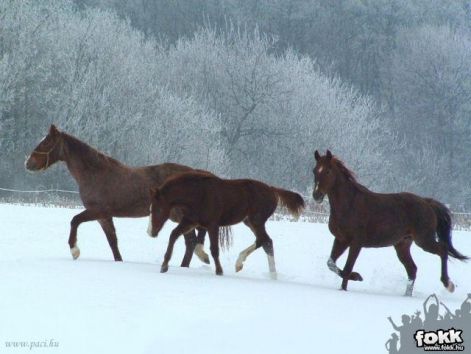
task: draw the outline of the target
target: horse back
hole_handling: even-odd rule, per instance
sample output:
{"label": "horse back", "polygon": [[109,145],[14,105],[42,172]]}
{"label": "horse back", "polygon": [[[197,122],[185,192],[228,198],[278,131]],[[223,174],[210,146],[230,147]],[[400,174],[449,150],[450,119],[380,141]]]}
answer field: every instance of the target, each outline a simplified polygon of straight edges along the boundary
{"label": "horse back", "polygon": [[241,222],[252,212],[254,208],[260,208],[260,203],[264,203],[267,199],[276,201],[276,199],[271,191],[269,186],[257,181],[244,179],[234,180],[222,179],[207,173],[192,172],[179,175],[169,179],[160,190],[174,201],[174,207],[182,207],[186,217],[199,224],[205,227],[215,223],[221,226],[228,226]]}
{"label": "horse back", "polygon": [[412,236],[424,233],[431,233],[435,231],[436,227],[436,219],[434,211],[426,199],[414,194],[405,192],[403,193],[378,195],[376,203],[371,206],[375,209],[370,210],[371,214],[367,228],[370,238],[370,243],[374,244],[376,239],[380,242],[395,244],[393,243],[406,236]]}
{"label": "horse back", "polygon": [[148,215],[150,203],[150,188],[162,185],[169,177],[194,170],[188,166],[171,163],[163,163],[165,164],[147,166],[134,168],[123,166],[119,168],[110,169],[108,173],[104,173],[101,179],[96,179],[94,184],[89,184],[89,187],[81,189],[81,196],[85,206],[87,209],[100,210],[106,215],[122,217],[140,217]]}
{"label": "horse back", "polygon": [[411,193],[402,193],[384,194],[371,192],[357,197],[350,213],[342,218],[337,217],[329,222],[329,227],[340,234],[344,237],[348,239],[360,238],[364,247],[379,247],[390,246],[396,243],[401,239],[407,236],[412,236],[418,233],[430,232],[434,232],[436,225],[436,219],[435,214],[430,204],[426,199]]}
{"label": "horse back", "polygon": [[259,181],[248,179],[241,179],[237,180],[221,180],[226,192],[220,195],[221,199],[222,209],[224,212],[222,219],[229,220],[233,223],[242,221],[246,218],[254,218],[264,220],[271,216],[277,207],[278,199],[271,186]]}

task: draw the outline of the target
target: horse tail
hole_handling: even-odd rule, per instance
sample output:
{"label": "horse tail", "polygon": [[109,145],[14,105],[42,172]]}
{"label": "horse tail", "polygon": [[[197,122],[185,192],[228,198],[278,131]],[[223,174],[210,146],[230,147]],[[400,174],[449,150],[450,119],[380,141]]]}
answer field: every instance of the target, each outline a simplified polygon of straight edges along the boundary
{"label": "horse tail", "polygon": [[437,227],[436,231],[438,236],[438,239],[444,243],[447,247],[449,255],[454,258],[464,261],[469,259],[469,257],[465,256],[455,249],[452,243],[451,233],[452,225],[451,211],[443,204],[435,200],[430,198],[426,198],[426,200],[433,210],[437,218]]}
{"label": "horse tail", "polygon": [[222,250],[229,250],[233,243],[233,239],[232,230],[230,226],[222,226],[224,227],[219,227],[219,243]]}
{"label": "horse tail", "polygon": [[305,203],[303,197],[297,193],[282,189],[273,187],[272,188],[278,199],[278,204],[288,209],[289,212],[296,218],[298,218],[305,207]]}

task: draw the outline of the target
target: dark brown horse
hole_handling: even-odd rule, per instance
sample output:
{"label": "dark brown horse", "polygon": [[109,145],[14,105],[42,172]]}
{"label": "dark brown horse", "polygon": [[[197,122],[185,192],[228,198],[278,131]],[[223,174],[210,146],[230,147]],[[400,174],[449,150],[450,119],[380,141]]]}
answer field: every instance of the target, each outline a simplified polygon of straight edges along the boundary
{"label": "dark brown horse", "polygon": [[270,274],[272,278],[276,278],[273,243],[265,229],[265,223],[274,212],[279,204],[285,206],[292,214],[298,216],[304,207],[304,200],[299,194],[270,186],[258,181],[248,179],[228,180],[205,174],[188,172],[168,179],[160,188],[152,190],[152,201],[148,232],[152,236],[156,237],[168,219],[172,208],[179,208],[182,213],[182,218],[179,224],[171,233],[168,246],[160,272],[166,272],[172,254],[174,243],[180,235],[196,227],[203,227],[208,231],[210,242],[210,250],[215,263],[217,275],[222,275],[223,271],[219,259],[219,228],[243,222],[248,226],[255,235],[256,239],[255,243],[240,253],[236,263],[236,271],[240,271],[246,258],[261,245],[267,254]]}
{"label": "dark brown horse", "polygon": [[[399,259],[406,269],[409,280],[405,294],[411,297],[416,276],[417,268],[410,254],[410,248],[413,242],[427,252],[441,256],[441,280],[443,284],[450,292],[454,292],[454,283],[448,278],[447,265],[448,256],[463,260],[468,259],[453,247],[451,239],[451,214],[447,207],[438,201],[408,193],[386,194],[374,193],[357,182],[352,172],[348,170],[342,162],[335,158],[328,149],[326,155],[322,157],[316,150],[315,155],[316,164],[313,171],[315,180],[313,195],[316,202],[321,203],[325,195],[329,197],[330,209],[329,229],[335,238],[330,257],[327,263],[329,269],[343,278],[342,285],[343,290],[347,289],[348,280],[362,281],[361,275],[351,271],[362,247],[379,247],[394,246]],[[345,267],[341,271],[336,265],[336,261],[348,247],[349,251]]]}
{"label": "dark brown horse", "polygon": [[[129,167],[112,158],[107,156],[74,137],[59,130],[52,124],[48,134],[33,151],[25,163],[25,167],[30,171],[44,171],[58,161],[64,161],[71,174],[79,185],[79,191],[85,210],[72,218],[69,240],[68,241],[73,258],[78,259],[80,251],[77,245],[77,230],[79,225],[84,222],[95,220],[99,222],[106,236],[112,251],[115,261],[122,261],[118,246],[115,228],[112,217],[141,217],[148,216],[151,199],[149,195],[149,187],[162,184],[170,176],[180,173],[194,170],[189,167],[172,163],[136,168]],[[204,262],[209,263],[209,257],[204,252],[202,246],[204,239],[205,230],[201,229],[198,236],[199,245],[195,251],[196,237],[194,230],[188,230],[185,234],[186,251],[181,265],[188,267],[194,250]],[[180,221],[180,216],[177,211],[171,216],[174,221]]]}

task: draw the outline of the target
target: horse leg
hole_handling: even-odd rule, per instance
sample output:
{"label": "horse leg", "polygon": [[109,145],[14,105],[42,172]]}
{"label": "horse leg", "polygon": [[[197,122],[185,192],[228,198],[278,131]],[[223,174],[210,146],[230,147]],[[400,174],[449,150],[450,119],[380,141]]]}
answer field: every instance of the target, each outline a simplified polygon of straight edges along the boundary
{"label": "horse leg", "polygon": [[[336,238],[335,237],[330,257],[327,262],[328,268],[337,275],[341,276],[341,270],[336,264],[336,262],[341,255],[345,252],[349,245],[348,242],[342,241]],[[349,280],[358,281],[362,281],[363,279],[359,273],[355,272],[351,272]]]}
{"label": "horse leg", "polygon": [[257,249],[256,243],[254,243],[242,251],[240,253],[236,262],[235,268],[236,272],[238,272],[243,269],[243,264],[249,255]]}
{"label": "horse leg", "polygon": [[264,241],[263,245],[262,246],[264,250],[267,255],[268,263],[269,267],[270,275],[271,278],[276,280],[277,278],[277,273],[275,264],[274,253],[273,243],[272,239],[268,237],[268,239]]}
{"label": "horse leg", "polygon": [[119,251],[118,246],[118,242],[115,229],[112,218],[110,217],[111,218],[101,219],[98,220],[106,236],[114,257],[115,262],[116,261],[122,261],[122,258]]}
{"label": "horse leg", "polygon": [[[356,244],[351,244],[350,246],[346,264],[344,268],[341,272],[340,274],[343,279],[342,282],[341,289],[346,291],[347,289],[348,280],[349,280],[353,273],[352,274],[353,267],[362,247]],[[357,280],[361,280],[359,279],[354,279]]]}
{"label": "horse leg", "polygon": [[220,263],[219,258],[219,227],[217,226],[213,226],[208,229],[208,232],[210,240],[210,246],[211,254],[215,263],[216,271],[216,275],[223,275],[223,270]]}
{"label": "horse leg", "polygon": [[197,228],[198,232],[197,237],[195,249],[194,251],[195,253],[201,261],[207,264],[210,264],[209,256],[208,255],[204,250],[204,245],[206,230],[203,228]]}
{"label": "horse leg", "polygon": [[[238,272],[243,269],[243,264],[249,255],[254,252],[257,248],[261,246],[261,244],[257,245],[258,244],[254,243],[242,251],[240,253],[236,262],[235,268],[236,272]],[[243,221],[245,225],[249,227],[254,234],[256,234],[255,230],[254,229],[247,219]]]}
{"label": "horse leg", "polygon": [[195,251],[196,241],[196,234],[194,230],[192,230],[189,232],[184,234],[185,243],[185,247],[186,247],[184,256],[181,263],[181,267],[189,267],[193,254],[194,249]]}
{"label": "horse leg", "polygon": [[273,242],[267,233],[264,225],[261,225],[254,228],[256,232],[256,246],[258,249],[258,243],[262,246],[267,256],[269,268],[270,276],[273,280],[277,278],[277,273],[275,264],[274,253]]}
{"label": "horse leg", "polygon": [[401,262],[405,268],[408,275],[408,282],[404,296],[412,296],[414,284],[416,278],[417,268],[416,264],[414,262],[410,253],[410,248],[412,244],[412,238],[407,238],[402,240],[394,246],[398,257]]}
{"label": "horse leg", "polygon": [[186,233],[191,230],[194,226],[190,224],[190,223],[183,219],[171,233],[170,236],[168,245],[167,250],[164,257],[164,261],[162,264],[161,269],[161,273],[164,273],[168,271],[168,264],[171,258],[173,251],[174,245],[176,241],[180,235]]}
{"label": "horse leg", "polygon": [[71,221],[71,226],[68,243],[70,248],[70,251],[74,260],[76,260],[80,255],[80,250],[77,245],[77,231],[78,227],[81,223],[98,219],[100,217],[95,212],[88,210],[84,210],[84,211],[74,216]]}
{"label": "horse leg", "polygon": [[448,256],[448,252],[447,247],[444,243],[435,241],[435,237],[434,233],[432,234],[428,234],[424,237],[418,238],[416,237],[415,241],[417,245],[427,252],[438,255],[441,259],[441,280],[445,288],[450,292],[454,292],[455,286],[453,282],[449,279],[447,267]]}

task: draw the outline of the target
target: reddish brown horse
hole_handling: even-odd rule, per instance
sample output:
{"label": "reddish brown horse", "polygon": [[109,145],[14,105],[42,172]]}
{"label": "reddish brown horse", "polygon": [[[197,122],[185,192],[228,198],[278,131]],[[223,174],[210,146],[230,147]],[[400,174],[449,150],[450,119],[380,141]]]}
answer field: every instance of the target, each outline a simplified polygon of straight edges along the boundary
{"label": "reddish brown horse", "polygon": [[[98,220],[106,236],[112,251],[115,261],[122,261],[118,246],[115,228],[112,217],[141,217],[148,216],[151,199],[149,195],[149,187],[162,184],[170,176],[180,173],[194,170],[186,166],[168,163],[159,165],[136,168],[129,167],[112,158],[105,155],[74,137],[58,130],[55,126],[51,125],[48,135],[37,146],[26,161],[24,166],[31,171],[44,171],[58,161],[64,161],[71,174],[78,183],[80,194],[85,210],[72,218],[70,234],[68,241],[73,258],[78,259],[80,251],[77,245],[77,229],[81,223],[94,220]],[[196,241],[196,236],[194,230],[188,230],[185,234],[186,251],[181,265],[188,267],[191,260]],[[201,229],[198,236],[199,245],[195,252],[204,262],[209,263],[209,258],[202,249],[204,238],[205,230]],[[173,220],[180,221],[180,216],[177,210],[172,216]]]}
{"label": "reddish brown horse", "polygon": [[265,229],[265,223],[274,212],[279,204],[285,206],[292,214],[298,216],[304,207],[304,200],[299,194],[270,186],[258,181],[247,179],[231,180],[223,179],[205,174],[188,172],[168,179],[160,188],[152,190],[152,201],[148,232],[152,236],[156,237],[167,220],[172,209],[179,208],[182,212],[182,218],[179,224],[171,233],[168,246],[160,272],[166,272],[172,254],[174,243],[180,235],[198,226],[205,228],[208,232],[210,240],[210,250],[215,263],[217,275],[222,275],[223,271],[219,259],[219,228],[243,222],[248,226],[255,235],[256,239],[255,243],[240,253],[236,265],[236,271],[240,271],[246,258],[261,245],[267,254],[270,274],[274,279],[276,276],[273,243]]}
{"label": "reddish brown horse", "polygon": [[[417,268],[410,254],[410,248],[413,241],[426,252],[439,255],[441,259],[441,280],[443,284],[450,292],[454,292],[454,283],[448,278],[447,265],[448,256],[463,260],[468,259],[453,247],[451,239],[451,217],[450,212],[445,205],[433,199],[425,198],[409,193],[386,194],[374,193],[357,182],[352,172],[348,170],[342,162],[335,158],[328,149],[326,155],[322,157],[316,150],[315,155],[316,164],[313,171],[315,180],[313,197],[320,204],[326,194],[329,198],[330,210],[329,228],[335,238],[330,258],[327,263],[329,269],[343,278],[342,285],[343,290],[347,289],[348,280],[362,281],[361,275],[351,271],[362,247],[379,247],[394,246],[399,259],[406,269],[409,280],[405,293],[406,297],[412,295]],[[340,270],[334,262],[349,248],[348,257],[344,269]]]}

